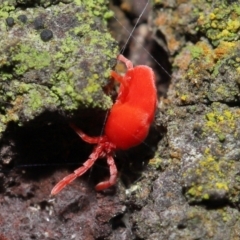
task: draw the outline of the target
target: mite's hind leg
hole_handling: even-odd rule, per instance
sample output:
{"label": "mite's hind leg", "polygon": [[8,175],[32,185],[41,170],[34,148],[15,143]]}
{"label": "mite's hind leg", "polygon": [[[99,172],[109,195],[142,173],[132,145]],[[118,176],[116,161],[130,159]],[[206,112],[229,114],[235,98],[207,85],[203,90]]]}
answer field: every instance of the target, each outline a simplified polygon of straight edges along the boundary
{"label": "mite's hind leg", "polygon": [[51,195],[55,195],[59,193],[62,189],[72,182],[78,177],[79,177],[85,173],[88,169],[90,169],[98,158],[101,153],[102,150],[100,148],[96,147],[95,148],[92,154],[90,154],[89,158],[83,165],[83,166],[77,169],[71,174],[65,177],[55,185],[51,192]]}
{"label": "mite's hind leg", "polygon": [[98,191],[100,191],[108,188],[116,184],[117,178],[117,169],[115,163],[115,162],[112,156],[107,156],[107,162],[109,166],[110,172],[110,176],[109,180],[102,182],[101,182],[95,186],[95,189]]}

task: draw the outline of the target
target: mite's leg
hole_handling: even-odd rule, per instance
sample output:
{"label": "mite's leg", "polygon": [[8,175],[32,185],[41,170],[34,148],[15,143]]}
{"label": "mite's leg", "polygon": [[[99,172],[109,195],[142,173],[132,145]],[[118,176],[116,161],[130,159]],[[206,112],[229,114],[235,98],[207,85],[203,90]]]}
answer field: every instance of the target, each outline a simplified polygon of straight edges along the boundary
{"label": "mite's leg", "polygon": [[123,76],[120,75],[114,71],[111,71],[111,77],[115,79],[114,80],[124,85],[126,85],[126,81],[125,81]]}
{"label": "mite's leg", "polygon": [[88,169],[90,169],[95,162],[98,158],[101,151],[102,150],[98,148],[96,146],[93,152],[89,157],[89,158],[83,165],[83,166],[75,170],[74,173],[71,174],[65,177],[59,182],[58,182],[52,190],[51,193],[51,195],[55,195],[59,193],[62,189],[73,181],[78,177],[79,177],[85,173]]}
{"label": "mite's leg", "polygon": [[126,66],[128,70],[133,68],[133,65],[131,61],[123,56],[123,55],[120,54],[120,56],[119,54],[117,58],[120,62],[121,60],[124,64],[125,63]]}
{"label": "mite's leg", "polygon": [[128,89],[129,81],[127,80],[131,80],[127,78],[120,75],[114,71],[111,71],[111,77],[115,79],[114,80],[118,81],[120,84],[120,88],[119,92],[120,94],[123,90],[124,92],[124,89]]}
{"label": "mite's leg", "polygon": [[117,180],[117,170],[114,160],[112,156],[108,156],[107,158],[107,162],[109,166],[110,170],[110,176],[109,180],[102,182],[101,182],[95,186],[95,189],[98,191],[100,191],[108,188],[114,185],[115,185],[115,184]]}
{"label": "mite's leg", "polygon": [[86,142],[92,144],[96,144],[100,142],[101,138],[101,136],[99,137],[91,137],[87,135],[74,125],[75,124],[70,123],[70,127]]}
{"label": "mite's leg", "polygon": [[[120,75],[114,71],[111,71],[111,77],[113,78],[124,86],[124,87],[128,87],[129,81],[131,79],[125,76],[127,75],[123,76]],[[126,58],[122,55],[120,54],[117,58],[118,60],[123,62],[126,65],[127,69],[128,70],[133,69],[133,65],[131,61]]]}

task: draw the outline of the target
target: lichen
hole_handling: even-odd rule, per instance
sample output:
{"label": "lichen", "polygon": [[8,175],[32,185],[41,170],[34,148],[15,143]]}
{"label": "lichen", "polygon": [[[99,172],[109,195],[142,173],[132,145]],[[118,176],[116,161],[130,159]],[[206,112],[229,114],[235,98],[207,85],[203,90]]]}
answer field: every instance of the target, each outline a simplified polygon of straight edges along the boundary
{"label": "lichen", "polygon": [[238,31],[240,27],[239,4],[237,3],[233,3],[229,5],[227,5],[223,2],[219,2],[218,4],[215,4],[210,13],[204,12],[201,13],[198,20],[198,26],[203,33],[211,40],[213,45],[216,46],[222,42],[220,41],[235,41],[239,39],[238,32]]}
{"label": "lichen", "polygon": [[[82,108],[92,108],[97,107],[103,109],[110,108],[112,102],[110,97],[103,93],[102,87],[107,84],[112,67],[118,51],[116,43],[108,32],[106,26],[106,20],[113,15],[107,6],[107,2],[102,0],[90,1],[85,1],[75,0],[64,4],[52,5],[53,1],[39,1],[40,6],[44,6],[48,5],[50,9],[45,9],[41,7],[34,8],[36,2],[22,1],[22,5],[26,8],[16,8],[16,1],[4,2],[0,9],[0,16],[1,22],[0,26],[1,34],[0,81],[3,83],[0,88],[0,100],[10,103],[2,107],[2,123],[6,124],[10,121],[15,121],[21,124],[35,118],[45,111],[58,111],[63,113]],[[47,29],[51,30],[53,37],[47,41],[41,40],[41,32]],[[35,20],[40,18],[43,23],[44,29],[34,28]],[[16,23],[12,26],[6,26],[5,17],[12,17]],[[27,15],[26,22],[22,22],[17,19],[19,15]],[[104,16],[103,20],[98,16]]]}
{"label": "lichen", "polygon": [[[161,99],[161,106],[156,119],[156,124],[163,136],[158,145],[158,153],[163,167],[155,169],[157,176],[151,187],[152,191],[147,204],[134,214],[137,237],[145,239],[190,239],[194,238],[205,239],[238,239],[238,235],[234,232],[239,230],[239,221],[240,165],[239,161],[240,151],[239,84],[239,12],[239,1],[154,1],[154,19],[151,26],[157,40],[170,56],[169,61],[173,63],[171,83],[167,93],[167,99]],[[151,161],[148,169],[148,173],[152,170],[155,162]],[[162,33],[167,44],[164,44],[161,37]],[[161,221],[161,228],[157,225]],[[165,134],[161,131],[166,129]]]}
{"label": "lichen", "polygon": [[[27,71],[34,69],[38,70],[39,69],[44,69],[44,68],[49,66],[51,61],[51,58],[48,52],[39,50],[33,48],[33,46],[25,44],[18,44],[12,51],[12,63],[14,66],[14,72],[18,75],[22,75]],[[15,49],[18,48],[20,49]]]}
{"label": "lichen", "polygon": [[0,8],[0,19],[3,18],[7,18],[9,16],[9,12],[13,11],[15,8],[14,6],[7,1],[3,1],[2,4],[0,0],[1,5]]}
{"label": "lichen", "polygon": [[213,111],[208,112],[206,115],[206,120],[207,120],[204,128],[203,128],[207,135],[210,131],[216,134],[221,142],[225,140],[227,134],[234,134],[234,132],[238,123],[238,119],[240,116],[240,111],[237,111],[234,113],[227,109],[223,109],[218,107],[221,106],[217,103],[215,103],[211,106],[213,106]]}
{"label": "lichen", "polygon": [[184,174],[184,177],[194,176],[195,180],[186,192],[186,195],[189,199],[189,201],[195,201],[200,202],[204,200],[215,199],[215,198],[222,199],[226,199],[229,193],[229,179],[228,177],[229,171],[233,171],[234,165],[234,161],[227,161],[227,162],[223,159],[217,159],[211,154],[209,149],[206,149],[204,158],[199,161],[197,167],[193,168]]}

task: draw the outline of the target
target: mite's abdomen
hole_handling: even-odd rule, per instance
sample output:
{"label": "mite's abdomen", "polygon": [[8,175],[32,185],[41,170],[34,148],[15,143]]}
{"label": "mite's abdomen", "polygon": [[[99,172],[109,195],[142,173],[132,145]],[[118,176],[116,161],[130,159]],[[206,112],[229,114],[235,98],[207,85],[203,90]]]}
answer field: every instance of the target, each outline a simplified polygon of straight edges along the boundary
{"label": "mite's abdomen", "polygon": [[138,108],[133,108],[127,104],[123,104],[121,105],[114,105],[111,110],[105,126],[105,134],[111,143],[115,144],[118,149],[128,149],[137,145],[141,143],[147,136],[152,119],[150,115]]}
{"label": "mite's abdomen", "polygon": [[110,142],[116,146],[116,148],[124,150],[135,146],[141,143],[146,138],[151,124],[154,118],[157,100],[157,93],[155,83],[155,77],[152,69],[146,66],[138,66],[134,68],[129,68],[125,75],[122,77],[113,72],[113,77],[121,83],[118,97],[115,104],[112,107],[105,126],[105,134]]}

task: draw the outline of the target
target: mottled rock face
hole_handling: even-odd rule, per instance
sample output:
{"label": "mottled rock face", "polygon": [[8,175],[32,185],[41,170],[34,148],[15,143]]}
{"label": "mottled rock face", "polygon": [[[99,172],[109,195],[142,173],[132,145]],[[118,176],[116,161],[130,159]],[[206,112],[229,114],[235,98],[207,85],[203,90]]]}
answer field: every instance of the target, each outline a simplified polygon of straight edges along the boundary
{"label": "mottled rock face", "polygon": [[[81,0],[69,1],[48,1],[12,0],[0,5],[0,29],[3,36],[0,40],[0,74],[1,78],[0,93],[1,106],[0,115],[0,127],[3,134],[0,150],[0,199],[1,204],[0,223],[0,238],[15,239],[20,233],[22,238],[29,239],[136,239],[156,240],[163,239],[177,239],[226,240],[239,239],[240,150],[239,141],[240,132],[239,87],[239,25],[240,20],[239,1],[170,1],[153,0],[154,7],[149,16],[154,39],[161,46],[154,50],[154,56],[173,65],[170,87],[159,105],[155,128],[162,136],[154,157],[142,171],[143,164],[141,160],[147,158],[143,149],[154,150],[152,144],[145,143],[137,149],[127,152],[117,153],[117,165],[120,165],[120,177],[126,185],[117,184],[116,191],[96,194],[93,190],[93,185],[108,176],[108,169],[100,161],[89,174],[77,180],[53,200],[47,197],[53,185],[70,172],[66,170],[66,164],[84,162],[92,149],[88,149],[69,128],[64,118],[63,122],[49,121],[48,111],[59,111],[64,115],[80,107],[99,107],[105,110],[112,102],[102,93],[102,88],[106,83],[117,52],[114,42],[105,29],[105,19],[111,15],[105,5],[106,1],[99,0],[93,4],[89,0],[83,5]],[[121,7],[128,13],[125,14],[118,9],[121,20],[130,24],[125,15],[135,16],[143,2],[137,6],[132,5],[134,1],[123,0]],[[78,120],[88,124],[89,131],[97,125],[100,112],[79,112]],[[12,120],[24,127],[11,126],[4,132],[6,124]],[[39,120],[45,125],[33,125],[46,110],[47,117]],[[115,35],[121,39],[120,26],[115,28]],[[133,43],[130,49],[130,55],[141,56],[131,52],[137,44]],[[124,30],[123,44],[128,37],[128,33]],[[149,59],[145,50],[145,55],[141,59]],[[89,122],[88,113],[94,121]],[[63,168],[57,172],[55,166]],[[162,59],[167,55],[170,59]]]}
{"label": "mottled rock face", "polygon": [[[138,182],[135,194],[136,198],[135,202],[141,202],[141,209],[133,215],[136,236],[143,239],[239,239],[239,193],[240,151],[239,138],[240,134],[239,81],[239,36],[240,22],[239,1],[212,2],[202,1],[189,1],[185,2],[173,1],[156,1],[154,10],[153,29],[156,33],[157,40],[168,52],[172,59],[173,66],[171,83],[167,94],[167,98],[162,100],[161,107],[156,122],[159,127],[165,129],[166,133],[159,143],[158,154],[150,162],[151,169],[144,174],[145,178]],[[141,201],[141,192],[147,192],[149,181],[153,182],[148,197],[148,203]],[[160,40],[160,37],[163,33],[166,42]],[[134,202],[133,193],[130,200]],[[154,172],[155,179],[151,178]]]}
{"label": "mottled rock face", "polygon": [[[101,7],[97,4],[88,3],[84,4],[79,1],[69,1],[64,4],[57,1],[18,1],[4,1],[0,7],[0,25],[1,37],[0,44],[1,48],[0,65],[0,77],[1,83],[0,92],[2,105],[0,117],[0,131],[3,132],[8,122],[13,121],[23,124],[46,111],[57,111],[63,113],[67,111],[75,110],[80,107],[96,107],[104,109],[111,107],[111,99],[103,93],[102,87],[107,84],[110,70],[113,66],[117,53],[116,43],[111,37],[106,28],[106,19],[113,15],[102,2]],[[55,6],[50,4],[54,2]]]}

